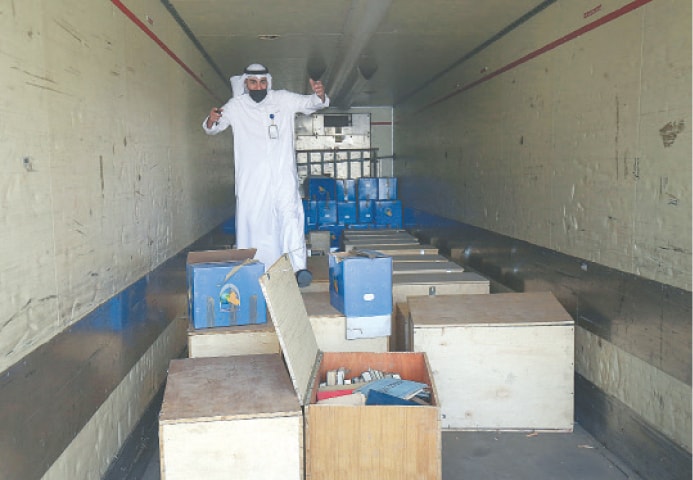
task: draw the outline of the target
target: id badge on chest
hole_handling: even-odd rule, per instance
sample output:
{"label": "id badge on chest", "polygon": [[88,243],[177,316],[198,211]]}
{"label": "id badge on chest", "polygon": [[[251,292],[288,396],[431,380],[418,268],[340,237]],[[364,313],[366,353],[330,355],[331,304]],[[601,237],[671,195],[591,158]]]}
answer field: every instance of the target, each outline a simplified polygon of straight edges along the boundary
{"label": "id badge on chest", "polygon": [[274,119],[275,118],[274,114],[270,114],[271,125],[268,126],[268,134],[270,139],[277,139],[279,135],[278,128],[279,127],[275,124]]}

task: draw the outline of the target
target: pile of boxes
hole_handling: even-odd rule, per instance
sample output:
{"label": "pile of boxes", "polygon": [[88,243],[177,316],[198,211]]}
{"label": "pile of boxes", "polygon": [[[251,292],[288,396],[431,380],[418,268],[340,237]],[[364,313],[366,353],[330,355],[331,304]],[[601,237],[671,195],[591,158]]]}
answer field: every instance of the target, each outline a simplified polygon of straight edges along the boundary
{"label": "pile of boxes", "polygon": [[330,231],[333,249],[339,248],[339,240],[344,229],[402,229],[402,208],[401,201],[397,200],[397,179],[393,177],[363,177],[356,179],[335,179],[331,177],[307,177],[304,183],[306,197],[303,201],[306,232],[317,230]]}
{"label": "pile of boxes", "polygon": [[[383,200],[381,196],[396,197],[396,179],[366,178],[343,181],[320,177],[307,181],[312,199],[307,201],[306,222],[320,233],[328,229],[337,239],[334,250],[321,258],[321,271],[313,271],[321,288],[299,289],[287,255],[268,268],[254,259],[255,249],[189,252],[187,265],[190,323],[188,342],[190,359],[172,360],[159,422],[162,479],[227,478],[231,470],[240,478],[333,478],[338,479],[441,478],[441,429],[571,431],[573,418],[573,320],[550,292],[490,293],[490,280],[445,259],[433,245],[421,245],[416,237],[396,227],[401,224],[401,207],[396,200]],[[425,385],[431,399],[423,405],[383,404],[375,406],[339,403],[333,398],[320,399],[317,393],[330,387],[330,373],[344,371],[353,375],[372,370],[397,373],[401,379]],[[384,202],[397,203],[396,212],[388,216]],[[266,462],[267,451],[273,452],[273,462]],[[315,217],[308,216],[314,202]]]}

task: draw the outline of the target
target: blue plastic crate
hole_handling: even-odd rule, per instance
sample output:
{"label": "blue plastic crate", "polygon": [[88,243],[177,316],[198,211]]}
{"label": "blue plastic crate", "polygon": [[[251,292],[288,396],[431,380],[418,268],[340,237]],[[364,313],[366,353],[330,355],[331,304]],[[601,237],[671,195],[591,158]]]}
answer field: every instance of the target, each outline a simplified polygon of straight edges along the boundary
{"label": "blue plastic crate", "polygon": [[397,178],[393,177],[378,177],[378,200],[393,200],[397,199]]}
{"label": "blue plastic crate", "polygon": [[357,204],[354,200],[353,202],[338,202],[337,206],[338,224],[343,225],[348,225],[353,224],[358,222],[357,209]]}
{"label": "blue plastic crate", "polygon": [[341,225],[320,225],[318,228],[319,231],[330,231],[330,249],[338,249],[340,248],[342,233],[345,227]]}
{"label": "blue plastic crate", "polygon": [[363,224],[372,224],[374,221],[374,200],[359,200],[358,203],[358,209],[357,213],[358,219],[358,223]]}
{"label": "blue plastic crate", "polygon": [[328,177],[307,177],[306,180],[308,183],[308,200],[326,201],[324,200],[332,201],[336,200],[336,182],[334,178]]}
{"label": "blue plastic crate", "polygon": [[357,184],[357,196],[358,200],[378,200],[378,179],[376,178],[363,177],[358,179]]}
{"label": "blue plastic crate", "polygon": [[336,179],[336,200],[339,202],[356,201],[356,179]]}
{"label": "blue plastic crate", "polygon": [[318,226],[323,225],[335,225],[338,223],[337,210],[337,201],[321,201],[317,202],[318,220]]}
{"label": "blue plastic crate", "polygon": [[402,207],[400,200],[380,200],[375,202],[374,211],[374,223],[378,226],[388,228],[394,228],[401,229],[403,224]]}

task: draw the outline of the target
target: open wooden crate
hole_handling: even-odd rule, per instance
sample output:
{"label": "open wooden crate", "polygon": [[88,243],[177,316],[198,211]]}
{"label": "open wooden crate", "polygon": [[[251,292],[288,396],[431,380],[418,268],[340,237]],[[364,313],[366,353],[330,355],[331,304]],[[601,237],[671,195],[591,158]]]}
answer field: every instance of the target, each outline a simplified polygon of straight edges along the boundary
{"label": "open wooden crate", "polygon": [[[441,436],[438,399],[432,376],[425,353],[404,352],[400,353],[320,352],[288,258],[284,255],[261,277],[260,281],[299,402],[304,407],[306,479],[313,479],[364,480],[441,479]],[[417,381],[431,385],[431,405],[405,406],[353,406],[316,404],[316,388],[326,371],[344,366],[352,372],[360,372],[369,368],[399,373],[403,379]]]}

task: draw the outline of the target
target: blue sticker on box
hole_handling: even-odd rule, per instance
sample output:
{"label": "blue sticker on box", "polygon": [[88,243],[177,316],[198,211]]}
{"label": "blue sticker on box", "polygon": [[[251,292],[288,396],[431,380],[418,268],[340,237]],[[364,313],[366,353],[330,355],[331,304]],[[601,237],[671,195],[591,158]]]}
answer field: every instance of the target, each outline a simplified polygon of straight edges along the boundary
{"label": "blue sticker on box", "polygon": [[265,300],[259,285],[259,278],[264,272],[264,265],[256,260],[247,259],[243,260],[218,261],[193,263],[188,265],[189,308],[193,327],[197,329],[205,328],[255,324],[265,324],[267,321]]}

